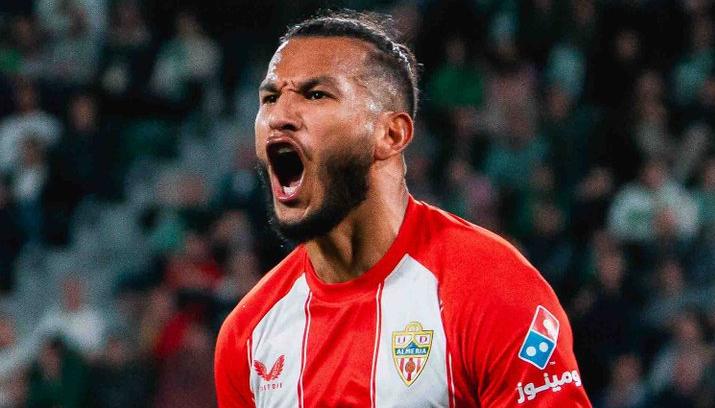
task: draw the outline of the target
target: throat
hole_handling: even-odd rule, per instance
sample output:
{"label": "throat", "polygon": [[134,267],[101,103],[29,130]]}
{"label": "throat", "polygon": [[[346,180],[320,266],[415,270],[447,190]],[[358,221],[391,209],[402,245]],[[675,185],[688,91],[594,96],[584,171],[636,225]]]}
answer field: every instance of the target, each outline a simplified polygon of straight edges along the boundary
{"label": "throat", "polygon": [[330,284],[346,282],[358,278],[370,270],[387,254],[398,235],[405,213],[404,208],[392,209],[393,216],[365,204],[352,213],[339,225],[328,234],[314,239],[306,243],[306,249],[317,276],[324,282]]}

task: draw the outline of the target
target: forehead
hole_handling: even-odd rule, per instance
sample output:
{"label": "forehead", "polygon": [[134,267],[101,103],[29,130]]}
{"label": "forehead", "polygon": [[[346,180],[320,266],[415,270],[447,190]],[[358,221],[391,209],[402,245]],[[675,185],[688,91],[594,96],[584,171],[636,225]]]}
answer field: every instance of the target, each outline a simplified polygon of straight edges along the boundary
{"label": "forehead", "polygon": [[347,77],[354,77],[362,74],[363,70],[371,51],[371,45],[361,40],[345,37],[299,37],[291,39],[279,47],[272,58],[267,71],[266,80],[272,81],[297,80],[318,76]]}

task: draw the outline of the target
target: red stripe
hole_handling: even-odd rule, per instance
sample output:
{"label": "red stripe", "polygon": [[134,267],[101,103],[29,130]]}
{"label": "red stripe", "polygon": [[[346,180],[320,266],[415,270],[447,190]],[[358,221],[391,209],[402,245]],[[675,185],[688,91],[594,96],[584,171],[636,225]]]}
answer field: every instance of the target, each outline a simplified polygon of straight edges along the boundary
{"label": "red stripe", "polygon": [[351,406],[370,408],[371,404],[371,385],[372,358],[375,347],[374,335],[376,331],[376,287],[368,295],[350,301],[347,307],[345,302],[337,303],[323,300],[316,292],[312,292],[309,308],[310,323],[305,358],[307,362],[302,375],[302,399],[305,407],[328,407],[345,406],[347,400]]}
{"label": "red stripe", "polygon": [[299,407],[301,408],[304,406],[303,397],[304,394],[303,389],[303,375],[306,363],[307,345],[309,331],[310,321],[310,312],[309,307],[310,301],[312,297],[312,293],[310,291],[305,303],[304,309],[306,318],[303,335],[301,355],[301,367],[299,376],[298,387],[298,399]]}
{"label": "red stripe", "polygon": [[376,295],[376,332],[375,345],[373,354],[373,358],[371,374],[371,407],[376,407],[376,371],[377,359],[379,354],[379,350],[381,329],[381,302],[382,290],[383,284],[381,283],[378,287]]}

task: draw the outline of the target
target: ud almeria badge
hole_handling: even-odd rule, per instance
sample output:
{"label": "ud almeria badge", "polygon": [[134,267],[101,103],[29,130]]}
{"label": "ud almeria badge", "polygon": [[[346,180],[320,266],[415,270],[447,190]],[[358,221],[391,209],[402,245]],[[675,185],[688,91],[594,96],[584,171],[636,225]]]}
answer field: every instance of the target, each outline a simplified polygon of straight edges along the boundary
{"label": "ud almeria badge", "polygon": [[400,376],[404,383],[409,386],[417,379],[423,370],[427,362],[430,353],[433,336],[433,330],[424,330],[420,323],[413,321],[408,324],[403,331],[396,331],[392,333],[392,342],[393,360]]}

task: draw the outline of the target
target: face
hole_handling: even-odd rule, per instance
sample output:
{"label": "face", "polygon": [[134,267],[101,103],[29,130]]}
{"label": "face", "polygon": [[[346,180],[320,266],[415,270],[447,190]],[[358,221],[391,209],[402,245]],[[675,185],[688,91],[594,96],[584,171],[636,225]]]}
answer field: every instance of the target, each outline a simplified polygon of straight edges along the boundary
{"label": "face", "polygon": [[274,226],[288,239],[301,242],[329,232],[366,198],[368,187],[368,174],[373,162],[374,142],[380,114],[380,107],[365,76],[365,68],[371,46],[358,40],[338,37],[305,37],[291,39],[277,50],[273,57],[259,92],[260,107],[255,124],[257,156],[271,194]]}

